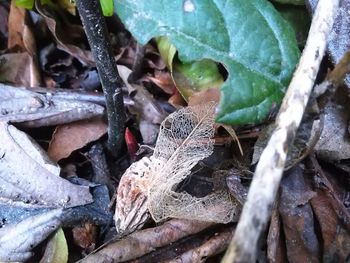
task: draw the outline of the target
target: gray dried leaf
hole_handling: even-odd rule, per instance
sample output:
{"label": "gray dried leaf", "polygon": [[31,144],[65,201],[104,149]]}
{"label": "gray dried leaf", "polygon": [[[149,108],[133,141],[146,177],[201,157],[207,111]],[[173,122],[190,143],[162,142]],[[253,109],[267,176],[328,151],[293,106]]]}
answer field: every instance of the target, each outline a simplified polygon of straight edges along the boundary
{"label": "gray dried leaf", "polygon": [[71,207],[91,203],[93,200],[88,187],[75,185],[64,179],[59,176],[60,170],[59,166],[51,162],[43,150],[28,136],[23,132],[10,125],[5,122],[0,122],[0,197],[16,201],[21,201],[29,203],[40,204],[51,207]]}
{"label": "gray dried leaf", "polygon": [[316,154],[320,158],[329,161],[339,161],[345,159],[350,159],[350,140],[349,135],[347,129],[347,124],[349,112],[349,108],[347,106],[332,102],[325,107],[324,112],[324,126],[323,131],[318,142],[315,147]]}
{"label": "gray dried leaf", "polygon": [[49,93],[37,93],[24,88],[15,87],[4,85],[0,83],[0,121],[20,123],[24,126],[31,127],[38,127],[43,126],[56,125],[94,117],[103,115],[104,109],[102,106],[89,102],[58,98]]}
{"label": "gray dried leaf", "polygon": [[130,84],[128,81],[128,78],[131,73],[131,70],[124,66],[118,66],[118,70],[127,87],[129,93],[135,103],[131,106],[129,108],[130,111],[137,116],[139,123],[139,129],[143,139],[143,143],[149,145],[154,144],[157,138],[158,133],[160,124],[165,118],[167,114],[161,107],[158,101],[142,86],[134,84]]}
{"label": "gray dried leaf", "polygon": [[[340,0],[338,12],[334,22],[333,27],[328,39],[328,51],[332,59],[335,64],[339,62],[346,52],[350,47],[350,14],[349,16],[350,8],[350,0]],[[311,10],[314,11],[317,5],[318,0],[309,0],[305,2],[307,2]],[[346,82],[349,87],[350,85],[350,75],[347,75]]]}
{"label": "gray dried leaf", "polygon": [[26,219],[17,224],[12,225],[8,225],[0,229],[0,261],[10,262],[17,261],[24,261],[32,256],[32,249],[40,243],[47,238],[48,235],[54,231],[59,227],[61,223],[60,218],[62,214],[62,209],[56,209],[51,211],[40,214]]}

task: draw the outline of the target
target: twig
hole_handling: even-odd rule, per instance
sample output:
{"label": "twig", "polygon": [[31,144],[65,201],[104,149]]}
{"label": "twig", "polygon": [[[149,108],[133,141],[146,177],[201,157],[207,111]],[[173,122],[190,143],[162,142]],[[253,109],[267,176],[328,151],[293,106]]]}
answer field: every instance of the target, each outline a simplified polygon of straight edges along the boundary
{"label": "twig", "polygon": [[308,39],[297,69],[294,75],[287,92],[283,101],[276,120],[276,127],[267,145],[262,154],[259,162],[256,168],[255,174],[248,193],[247,201],[244,206],[235,234],[222,261],[223,263],[242,262],[255,262],[257,251],[258,240],[262,232],[266,227],[281,179],[286,159],[289,144],[293,142],[298,127],[300,123],[308,100],[322,59],[325,52],[327,41],[327,37],[332,27],[335,14],[338,7],[339,0],[320,0],[316,9],[311,26]]}
{"label": "twig", "polygon": [[197,247],[186,252],[172,260],[166,261],[166,263],[199,263],[205,261],[209,257],[216,255],[224,251],[228,245],[233,235],[233,231],[232,227],[227,229],[222,232],[215,235],[211,238],[198,247]]}
{"label": "twig", "polygon": [[104,94],[105,94],[108,120],[109,124],[108,131],[108,147],[112,154],[116,156],[119,154],[122,147],[124,135],[124,126],[125,116],[122,91],[123,82],[119,75],[110,44],[105,21],[103,17],[99,1],[97,0],[77,0],[76,4],[87,36],[100,78]]}
{"label": "twig", "polygon": [[197,233],[214,224],[209,222],[193,221],[189,220],[173,219],[157,227],[143,230],[133,233],[125,238],[115,243],[111,244],[81,260],[82,263],[117,262],[121,262],[134,259],[146,254],[152,251],[156,248],[164,246],[169,244],[189,235]]}

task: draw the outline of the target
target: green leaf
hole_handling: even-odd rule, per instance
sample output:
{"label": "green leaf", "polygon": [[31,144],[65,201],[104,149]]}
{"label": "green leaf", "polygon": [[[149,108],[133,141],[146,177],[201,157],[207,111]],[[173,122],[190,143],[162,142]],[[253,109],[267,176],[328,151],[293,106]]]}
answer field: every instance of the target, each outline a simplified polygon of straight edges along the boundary
{"label": "green leaf", "polygon": [[40,262],[40,263],[44,262],[57,263],[64,263],[68,262],[68,248],[66,239],[63,231],[60,227],[50,239],[47,245],[43,256]]}
{"label": "green leaf", "polygon": [[111,16],[113,15],[114,7],[113,0],[100,0],[100,2],[102,10],[104,16]]}
{"label": "green leaf", "polygon": [[209,88],[221,86],[224,80],[218,69],[217,65],[214,61],[206,59],[199,61],[192,62],[188,63],[183,63],[175,56],[177,51],[175,47],[169,41],[166,37],[159,37],[155,39],[160,52],[161,56],[166,63],[171,73],[172,78],[175,83],[177,88],[182,96],[187,101],[192,94],[196,92],[205,90]]}
{"label": "green leaf", "polygon": [[241,124],[256,123],[265,119],[271,109],[279,104],[288,85],[300,54],[293,30],[268,1],[264,0],[174,0],[170,1],[160,0],[115,0],[116,11],[125,25],[138,41],[145,45],[152,37],[161,36],[166,36],[177,49],[180,61],[187,63],[204,59],[210,59],[223,64],[227,69],[229,76],[221,88],[221,96],[217,114],[217,121],[229,124]]}
{"label": "green leaf", "polygon": [[309,14],[306,8],[306,6],[288,5],[284,4],[274,4],[275,8],[277,9],[284,19],[288,21],[293,28],[295,32],[297,40],[299,47],[303,47],[305,44],[307,39],[311,21]]}
{"label": "green leaf", "polygon": [[34,0],[16,0],[15,3],[16,6],[28,9],[32,9],[34,4]]}
{"label": "green leaf", "polygon": [[305,0],[274,0],[272,1],[280,3],[285,4],[301,5],[305,5]]}

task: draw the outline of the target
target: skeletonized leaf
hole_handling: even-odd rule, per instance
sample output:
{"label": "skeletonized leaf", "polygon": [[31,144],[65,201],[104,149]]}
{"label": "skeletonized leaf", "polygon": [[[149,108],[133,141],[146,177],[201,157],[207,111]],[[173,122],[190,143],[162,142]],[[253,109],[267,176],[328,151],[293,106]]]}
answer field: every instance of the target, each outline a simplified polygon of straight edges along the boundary
{"label": "skeletonized leaf", "polygon": [[93,201],[88,187],[80,186],[73,184],[59,176],[60,170],[59,166],[51,162],[43,150],[28,136],[11,125],[4,122],[0,122],[0,197],[4,198],[38,204],[53,207],[70,207],[87,204]]}
{"label": "skeletonized leaf", "polygon": [[201,198],[194,197],[187,193],[183,192],[179,193],[175,192],[177,185],[187,177],[191,173],[191,169],[201,160],[211,155],[213,150],[213,144],[214,126],[215,104],[211,104],[184,108],[172,114],[162,123],[159,135],[154,152],[153,157],[159,160],[160,166],[159,170],[152,179],[148,194],[148,208],[154,220],[158,222],[170,217],[227,223],[237,218],[237,204],[231,201],[227,190],[218,191]]}
{"label": "skeletonized leaf", "polygon": [[34,216],[24,220],[17,224],[13,225],[8,225],[0,230],[0,261],[24,261],[33,255],[32,254],[31,250],[37,245],[43,241],[47,236],[58,228],[60,224],[60,217],[62,214],[62,209],[57,209],[35,216]]}
{"label": "skeletonized leaf", "polygon": [[93,103],[81,101],[60,98],[53,96],[49,93],[44,94],[31,91],[24,88],[21,88],[0,84],[0,121],[7,121],[19,123],[28,127],[36,127],[61,124],[97,116],[102,116],[104,109],[102,106]]}
{"label": "skeletonized leaf", "polygon": [[131,232],[141,227],[149,217],[149,211],[154,220],[158,222],[170,217],[191,219],[216,222],[227,222],[237,219],[238,204],[230,199],[228,192],[224,190],[217,191],[201,198],[194,197],[184,192],[175,192],[177,185],[191,173],[191,169],[201,160],[209,156],[213,150],[213,142],[211,138],[214,134],[214,114],[215,104],[210,104],[184,108],[170,115],[162,122],[154,153],[150,158],[146,157],[132,164],[122,177],[118,187],[115,219],[118,232]]}

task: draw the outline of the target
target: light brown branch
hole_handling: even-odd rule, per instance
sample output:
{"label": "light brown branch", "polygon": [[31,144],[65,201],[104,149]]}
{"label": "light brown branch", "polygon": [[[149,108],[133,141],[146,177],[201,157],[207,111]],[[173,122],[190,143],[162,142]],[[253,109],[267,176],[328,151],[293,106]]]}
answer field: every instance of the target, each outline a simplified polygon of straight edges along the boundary
{"label": "light brown branch", "polygon": [[325,52],[327,42],[327,38],[333,24],[334,17],[338,8],[338,4],[339,0],[319,0],[312,22],[307,42],[298,66],[281,106],[279,113],[276,120],[276,127],[267,145],[262,154],[256,169],[254,177],[248,193],[247,201],[244,206],[234,237],[230,244],[222,263],[243,262],[255,262],[257,251],[258,240],[262,232],[265,228],[270,217],[273,205],[283,172],[289,144],[293,142],[296,131],[300,123],[307,103],[322,59]]}
{"label": "light brown branch", "polygon": [[85,263],[122,262],[140,257],[152,251],[156,248],[164,246],[169,244],[189,235],[197,233],[213,225],[213,223],[190,220],[173,219],[157,227],[143,230],[136,232],[117,242],[109,245],[80,261]]}

